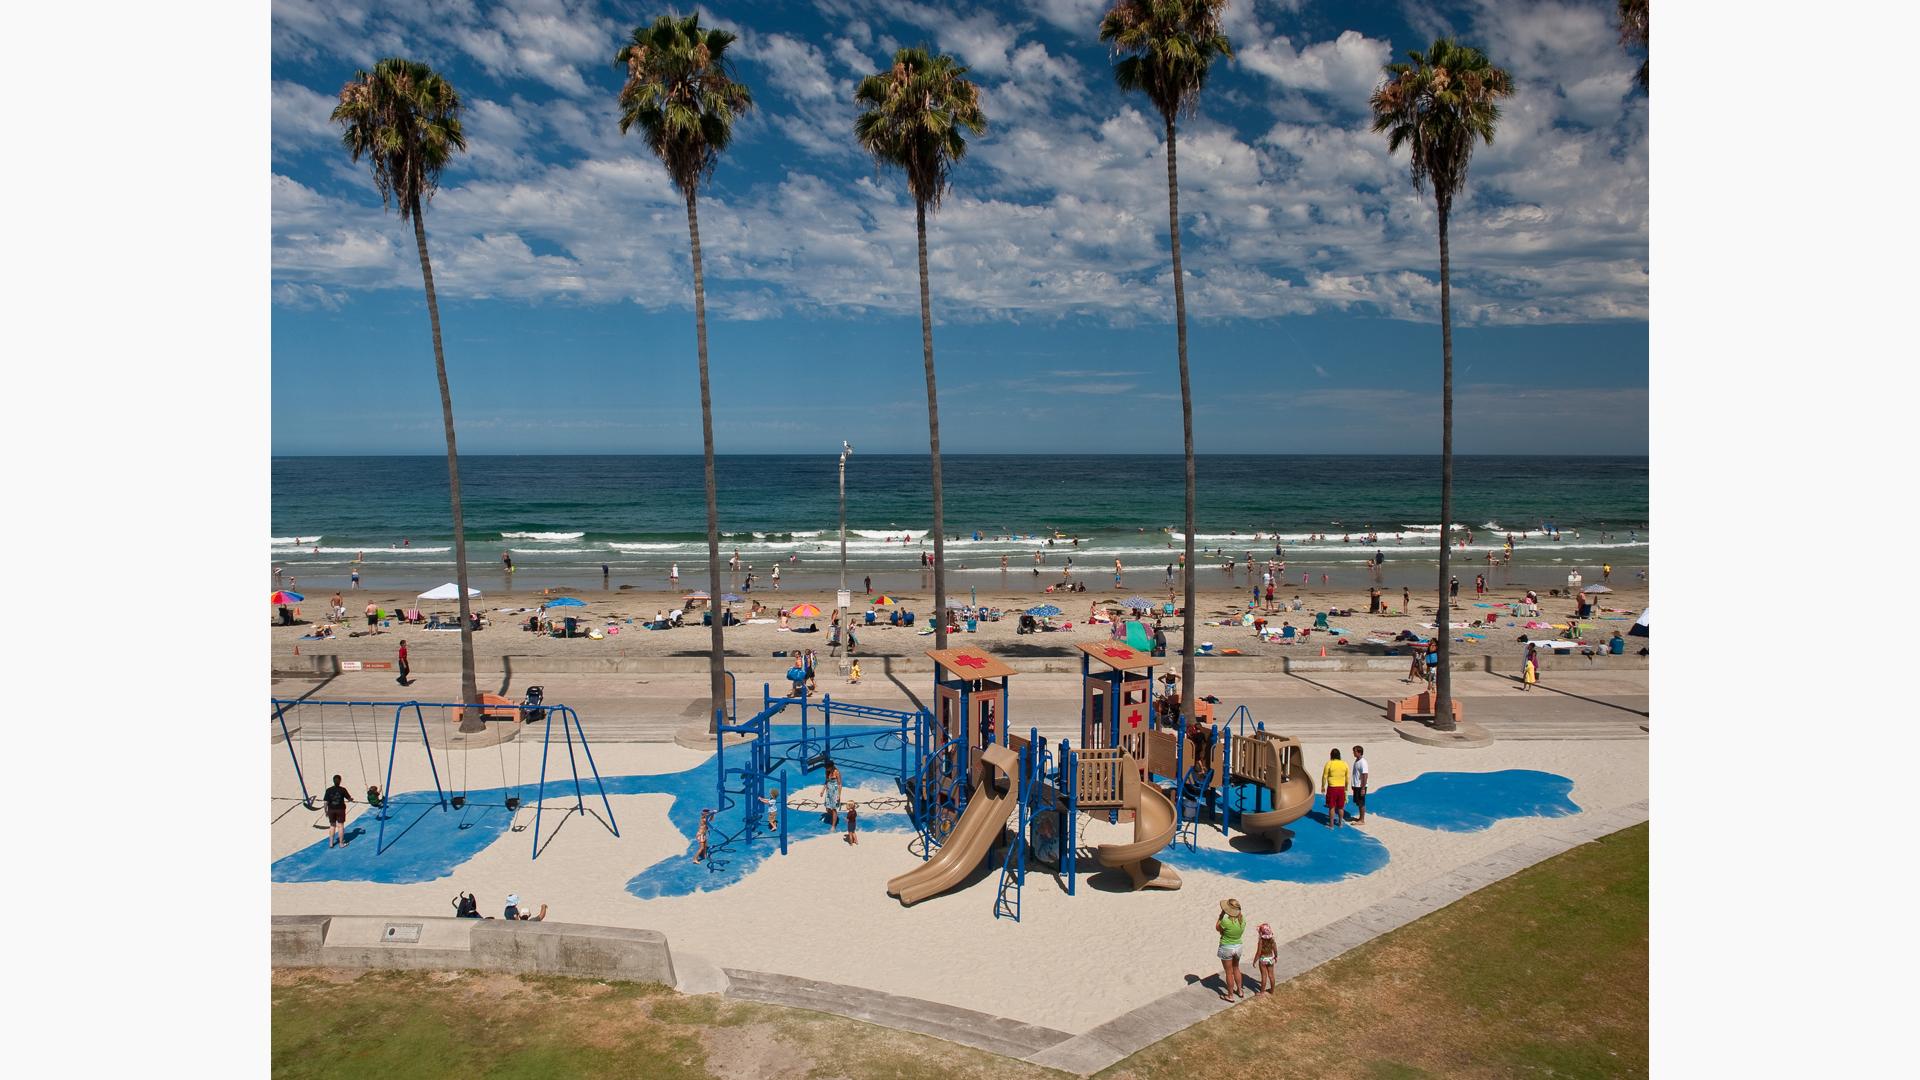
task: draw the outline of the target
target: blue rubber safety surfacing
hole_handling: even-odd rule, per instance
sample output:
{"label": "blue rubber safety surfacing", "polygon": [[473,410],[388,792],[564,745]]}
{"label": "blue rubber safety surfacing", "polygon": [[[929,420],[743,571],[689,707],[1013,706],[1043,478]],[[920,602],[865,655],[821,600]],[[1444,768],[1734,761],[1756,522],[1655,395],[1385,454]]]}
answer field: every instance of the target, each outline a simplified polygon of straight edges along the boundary
{"label": "blue rubber safety surfacing", "polygon": [[[529,832],[508,833],[509,823],[532,826],[531,788],[519,789],[528,802],[514,816],[501,805],[512,787],[470,791],[464,808],[442,810],[432,795],[412,791],[390,799],[384,851],[375,854],[377,822],[365,809],[347,824],[348,846],[329,851],[325,837],[272,863],[274,882],[364,881],[385,884],[423,883],[443,878],[505,835],[531,845]],[[691,859],[701,811],[714,803],[717,761],[712,758],[681,772],[605,777],[608,795],[664,794],[670,797],[666,816],[685,842],[673,854],[637,872],[625,885],[638,898],[674,897],[721,889],[743,879],[778,851],[777,837],[766,828],[765,807],[758,807],[753,830],[744,828],[742,807],[734,806],[717,815],[709,834],[710,858],[698,864]],[[1426,773],[1412,781],[1376,789],[1369,798],[1369,812],[1424,828],[1473,832],[1508,817],[1565,815],[1580,812],[1568,796],[1573,783],[1565,777],[1527,769],[1488,773]],[[1376,872],[1390,861],[1387,847],[1361,827],[1328,828],[1324,808],[1318,808],[1290,828],[1278,853],[1260,842],[1235,839],[1233,849],[1171,847],[1161,856],[1166,865],[1262,882],[1330,883]],[[892,787],[892,778],[861,769],[861,761],[889,761],[897,752],[889,729],[835,729],[836,754],[850,794],[860,786]],[[844,822],[830,830],[820,811],[788,809],[789,844],[844,831]],[[910,831],[904,810],[864,811],[860,815],[861,834],[900,835]],[[561,792],[551,783],[541,842],[548,843],[571,816],[572,791]],[[820,774],[803,777],[792,763],[787,767],[794,801],[819,801]],[[775,727],[776,739],[797,737],[798,726]],[[596,792],[587,787],[590,814]]]}
{"label": "blue rubber safety surfacing", "polygon": [[1574,783],[1564,776],[1535,770],[1505,770],[1490,772],[1428,772],[1410,781],[1374,789],[1368,796],[1368,813],[1424,828],[1460,832],[1484,830],[1502,819],[1525,817],[1559,817],[1579,813],[1581,808],[1569,798]]}

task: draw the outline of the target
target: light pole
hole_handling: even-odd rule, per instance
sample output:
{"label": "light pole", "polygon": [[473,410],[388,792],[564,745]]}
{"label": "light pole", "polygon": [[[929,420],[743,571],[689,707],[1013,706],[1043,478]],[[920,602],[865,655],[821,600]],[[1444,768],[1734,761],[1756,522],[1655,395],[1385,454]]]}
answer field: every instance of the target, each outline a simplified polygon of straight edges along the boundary
{"label": "light pole", "polygon": [[[846,492],[845,473],[847,460],[853,451],[849,442],[843,440],[843,449],[839,459],[840,567],[840,581],[837,602],[842,643],[848,639],[851,629],[848,613],[848,591],[846,571]],[[844,667],[846,653],[843,643],[842,657]]]}

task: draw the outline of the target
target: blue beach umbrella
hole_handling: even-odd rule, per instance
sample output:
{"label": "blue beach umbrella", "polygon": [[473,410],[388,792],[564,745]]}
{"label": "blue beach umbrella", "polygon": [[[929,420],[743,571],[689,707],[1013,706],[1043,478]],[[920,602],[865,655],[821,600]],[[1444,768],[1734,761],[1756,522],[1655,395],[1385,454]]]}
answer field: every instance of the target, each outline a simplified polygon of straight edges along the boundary
{"label": "blue beach umbrella", "polygon": [[722,597],[723,602],[729,603],[740,602],[743,600],[743,596],[732,593],[725,593]]}
{"label": "blue beach umbrella", "polygon": [[1122,601],[1122,605],[1130,609],[1149,609],[1154,606],[1154,602],[1146,598],[1138,596],[1132,596]]}
{"label": "blue beach umbrella", "polygon": [[1062,612],[1060,608],[1051,604],[1043,605],[1028,609],[1026,613],[1030,615],[1041,617],[1046,617],[1060,615]]}
{"label": "blue beach umbrella", "polygon": [[545,606],[549,608],[560,607],[586,607],[586,602],[576,598],[568,597],[560,597],[545,601]]}

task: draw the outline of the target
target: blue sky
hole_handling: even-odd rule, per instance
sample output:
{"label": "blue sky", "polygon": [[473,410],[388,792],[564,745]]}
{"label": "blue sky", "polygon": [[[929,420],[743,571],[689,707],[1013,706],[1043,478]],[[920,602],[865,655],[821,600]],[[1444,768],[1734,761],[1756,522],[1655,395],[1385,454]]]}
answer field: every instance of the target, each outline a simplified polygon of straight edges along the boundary
{"label": "blue sky", "polygon": [[[1440,370],[1434,213],[1366,124],[1365,102],[1383,64],[1447,31],[1481,47],[1518,80],[1493,146],[1479,149],[1453,222],[1457,448],[1463,452],[1645,452],[1647,440],[1648,148],[1646,102],[1614,33],[1611,2],[1236,2],[1226,21],[1238,58],[1218,69],[1199,112],[1180,126],[1180,180],[1198,449],[1205,451],[1436,452]],[[931,44],[971,66],[989,117],[929,229],[944,446],[956,452],[1180,449],[1162,132],[1144,100],[1119,94],[1095,30],[1104,0],[944,5],[900,0],[791,0],[698,6],[706,20],[740,31],[734,58],[757,103],[701,199],[717,444],[721,452],[834,451],[843,437],[872,452],[925,450],[912,208],[898,176],[879,172],[851,142],[853,84],[903,44]],[[273,448],[276,453],[438,452],[442,447],[428,329],[410,231],[382,208],[364,168],[349,163],[326,116],[342,82],[386,54],[432,62],[462,91],[470,150],[450,167],[426,215],[463,452],[688,452],[700,447],[685,209],[642,144],[617,132],[613,54],[629,29],[668,7],[584,0],[276,1],[273,6]]]}

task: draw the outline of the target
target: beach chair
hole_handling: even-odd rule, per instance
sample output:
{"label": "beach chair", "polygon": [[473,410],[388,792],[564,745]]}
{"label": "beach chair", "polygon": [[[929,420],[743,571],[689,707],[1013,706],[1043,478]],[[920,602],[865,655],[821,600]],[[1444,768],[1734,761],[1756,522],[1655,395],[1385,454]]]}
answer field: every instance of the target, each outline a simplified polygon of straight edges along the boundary
{"label": "beach chair", "polygon": [[1328,613],[1324,612],[1316,612],[1314,618],[1313,629],[1325,631],[1329,629]]}

